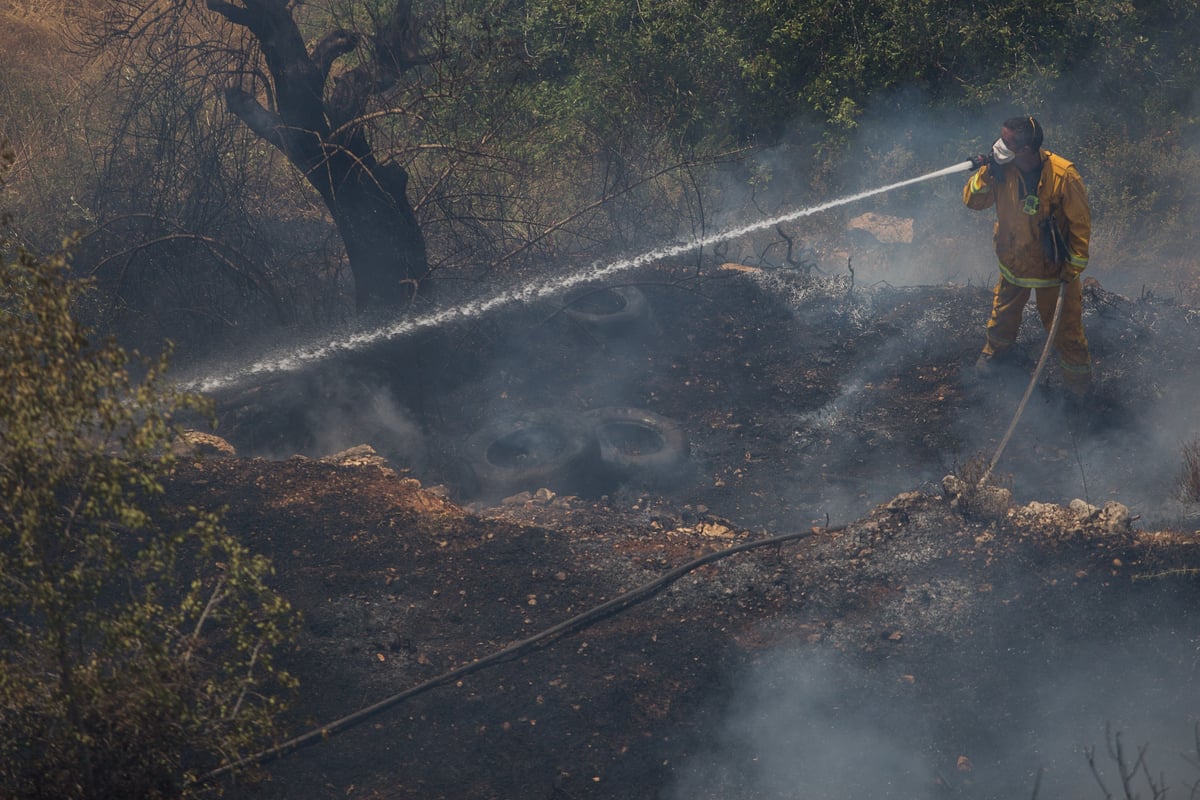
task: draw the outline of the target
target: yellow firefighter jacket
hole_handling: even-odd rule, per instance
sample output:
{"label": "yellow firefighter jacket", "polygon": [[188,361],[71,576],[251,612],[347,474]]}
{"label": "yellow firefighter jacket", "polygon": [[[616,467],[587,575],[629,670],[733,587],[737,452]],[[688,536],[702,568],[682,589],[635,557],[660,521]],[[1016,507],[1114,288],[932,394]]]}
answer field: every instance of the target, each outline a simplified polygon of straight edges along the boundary
{"label": "yellow firefighter jacket", "polygon": [[[1085,187],[1073,163],[1042,148],[1043,168],[1036,187],[1026,186],[1019,170],[1012,164],[999,168],[987,164],[975,172],[964,187],[964,202],[970,209],[981,210],[996,205],[997,217],[994,232],[994,244],[1001,273],[1012,284],[1031,288],[1057,286],[1064,268],[1072,278],[1082,272],[1088,264],[1091,221]],[[1066,242],[1065,262],[1059,265],[1046,255],[1040,223],[1050,215],[1054,217]],[[1002,179],[998,179],[997,169],[1003,171]]]}

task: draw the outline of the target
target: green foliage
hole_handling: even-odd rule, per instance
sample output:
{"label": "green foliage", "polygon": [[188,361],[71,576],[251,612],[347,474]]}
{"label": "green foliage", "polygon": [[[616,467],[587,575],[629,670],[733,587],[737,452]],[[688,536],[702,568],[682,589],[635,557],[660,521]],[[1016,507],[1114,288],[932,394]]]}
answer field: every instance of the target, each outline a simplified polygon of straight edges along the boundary
{"label": "green foliage", "polygon": [[[653,169],[643,161],[711,155],[742,141],[770,144],[808,120],[820,125],[799,157],[813,156],[818,174],[842,162],[865,120],[977,119],[990,135],[1002,117],[1025,109],[1039,115],[1052,131],[1054,147],[1085,165],[1096,154],[1079,144],[1083,130],[1107,133],[1107,157],[1120,141],[1136,143],[1174,121],[1185,124],[1198,67],[1192,40],[1200,15],[1193,4],[1155,0],[990,0],[967,4],[954,0],[674,0],[668,2],[528,0],[461,0],[445,5],[444,51],[472,61],[477,78],[454,94],[464,106],[438,106],[451,118],[476,119],[479,131],[500,120],[529,122],[500,137],[498,147],[547,171],[569,163],[571,171],[529,177],[563,181],[585,173],[578,165],[597,158],[609,160],[606,176]],[[1105,176],[1118,192],[1137,192],[1136,176],[1118,168]],[[1093,182],[1100,210],[1110,183]],[[958,154],[966,145],[948,141]]]}
{"label": "green foliage", "polygon": [[775,102],[781,123],[800,113],[817,112],[833,134],[855,128],[865,110],[903,89],[907,98],[920,95],[927,109],[955,107],[973,111],[997,105],[1035,109],[1056,100],[1082,100],[1075,108],[1090,118],[1105,113],[1099,106],[1088,112],[1083,103],[1108,102],[1128,115],[1149,117],[1180,106],[1181,93],[1194,84],[1197,56],[1189,43],[1198,18],[1194,4],[1143,0],[984,0],[970,4],[951,0],[753,0],[741,4],[742,14],[732,33],[740,39],[742,76],[754,94],[751,105]]}
{"label": "green foliage", "polygon": [[[574,263],[703,229],[713,208],[743,204],[744,192],[691,167],[745,152],[748,145],[788,145],[773,167],[799,197],[842,190],[851,163],[854,182],[888,181],[987,144],[1006,115],[1029,110],[1047,125],[1050,147],[1076,161],[1088,182],[1102,242],[1140,234],[1139,222],[1151,214],[1157,230],[1186,230],[1200,51],[1195,48],[1200,6],[1181,0],[663,0],[413,0],[423,60],[369,109],[363,128],[379,160],[402,164],[433,263],[452,281],[476,279],[519,252],[529,267]],[[72,221],[53,221],[47,213],[22,215],[24,242],[53,241],[44,232],[89,225],[77,256],[81,268],[100,279],[95,318],[120,331],[127,341],[159,341],[165,329],[192,352],[211,337],[299,320],[333,320],[346,311],[344,262],[327,217],[299,176],[227,115],[222,88],[239,84],[271,106],[258,51],[202,3],[153,4],[147,0],[114,0],[97,4],[120,33],[95,51],[106,70],[82,92],[89,104],[0,91],[0,123],[20,133],[22,154],[63,141],[41,168],[54,179],[22,186],[22,203],[74,204]],[[310,48],[337,26],[359,33],[359,46],[332,65],[331,93],[347,70],[373,58],[372,35],[392,0],[317,0],[289,5]],[[22,157],[23,181],[37,174]],[[99,17],[80,28],[103,29]]]}
{"label": "green foliage", "polygon": [[273,650],[288,638],[292,616],[287,603],[269,588],[270,564],[237,542],[211,513],[171,508],[162,482],[172,465],[173,414],[199,400],[178,392],[165,380],[166,358],[140,365],[137,378],[125,353],[111,341],[99,340],[72,313],[87,285],[72,278],[63,253],[40,259],[6,243],[0,251],[0,796],[11,798],[150,798],[194,795],[193,775],[262,744],[280,708],[280,691],[293,681],[273,663]]}
{"label": "green foliage", "polygon": [[743,93],[736,67],[738,40],[730,26],[732,9],[727,3],[698,0],[672,0],[657,3],[543,0],[528,4],[523,36],[537,90],[539,111],[557,119],[573,118],[605,142],[619,141],[620,127],[632,123],[688,144],[722,140],[739,131],[737,115]]}

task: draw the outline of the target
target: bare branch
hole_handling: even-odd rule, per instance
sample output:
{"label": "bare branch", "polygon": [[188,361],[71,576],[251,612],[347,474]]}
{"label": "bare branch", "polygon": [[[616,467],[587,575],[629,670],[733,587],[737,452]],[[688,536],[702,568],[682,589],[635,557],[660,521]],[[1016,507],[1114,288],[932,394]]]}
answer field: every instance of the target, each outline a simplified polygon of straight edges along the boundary
{"label": "bare branch", "polygon": [[314,47],[312,53],[312,59],[323,77],[327,77],[333,63],[342,56],[352,51],[358,45],[360,38],[356,33],[343,29],[337,29],[325,35]]}
{"label": "bare branch", "polygon": [[228,715],[228,719],[236,719],[237,716],[252,684],[253,673],[264,641],[260,638],[255,644],[249,662],[246,667],[246,678],[242,685],[238,698]]}
{"label": "bare branch", "polygon": [[227,245],[207,236],[184,232],[164,235],[154,239],[141,242],[101,259],[91,267],[90,273],[94,275],[112,261],[170,242],[184,240],[200,242],[216,260],[233,274],[248,283],[270,301],[281,319],[286,317],[283,303],[272,285],[240,268],[223,251],[230,250],[249,264],[249,260],[242,257]]}
{"label": "bare branch", "polygon": [[1037,800],[1039,795],[1042,780],[1045,770],[1044,768],[1039,768],[1036,773],[1035,780],[1031,795],[1031,800]]}
{"label": "bare branch", "polygon": [[683,164],[673,164],[648,175],[629,186],[624,187],[617,191],[606,193],[595,201],[579,209],[565,217],[547,226],[539,233],[509,252],[497,259],[496,264],[501,264],[515,257],[579,217],[606,204],[615,198],[632,191],[636,188],[684,166]]}
{"label": "bare branch", "polygon": [[222,575],[218,580],[214,589],[195,625],[182,658],[183,662],[187,663],[195,651],[196,646],[199,641],[203,627],[213,610],[225,597],[223,590],[226,576]]}
{"label": "bare branch", "polygon": [[282,151],[287,152],[287,138],[283,132],[282,120],[278,115],[262,106],[252,95],[241,89],[233,86],[225,88],[225,98],[229,109],[255,133]]}
{"label": "bare branch", "polygon": [[207,8],[221,15],[234,24],[248,27],[250,23],[250,17],[249,12],[246,8],[234,5],[222,0],[207,0]]}
{"label": "bare branch", "polygon": [[1091,772],[1104,796],[1105,800],[1113,800],[1113,795],[1108,789],[1102,778],[1096,759],[1094,747],[1089,747],[1085,749],[1085,757]]}

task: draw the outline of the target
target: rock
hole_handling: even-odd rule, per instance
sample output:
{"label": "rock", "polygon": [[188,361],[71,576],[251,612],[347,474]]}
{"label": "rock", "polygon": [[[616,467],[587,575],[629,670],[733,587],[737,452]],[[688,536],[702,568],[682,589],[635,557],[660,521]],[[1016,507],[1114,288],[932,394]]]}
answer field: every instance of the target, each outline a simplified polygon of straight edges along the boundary
{"label": "rock", "polygon": [[1115,501],[1109,501],[1101,509],[1078,498],[1071,501],[1069,508],[1087,528],[1109,535],[1128,532],[1132,529],[1132,519],[1128,507]]}
{"label": "rock", "polygon": [[1014,518],[1018,523],[1059,529],[1065,532],[1110,535],[1131,532],[1133,519],[1127,507],[1117,502],[1108,502],[1101,509],[1078,498],[1071,501],[1067,507],[1034,501],[1015,511]]}
{"label": "rock", "polygon": [[847,223],[847,228],[852,231],[856,230],[865,232],[881,243],[888,244],[894,244],[898,243],[909,244],[913,241],[913,218],[902,218],[871,212],[867,212],[852,219]]}
{"label": "rock", "polygon": [[1083,520],[1090,519],[1100,510],[1081,499],[1076,498],[1069,503],[1068,508]]}
{"label": "rock", "polygon": [[533,499],[533,493],[527,491],[523,491],[503,498],[499,503],[504,506],[522,505],[529,502]]}
{"label": "rock", "polygon": [[952,502],[962,495],[966,488],[966,483],[956,475],[949,474],[943,477],[942,485],[944,493]]}
{"label": "rock", "polygon": [[925,495],[918,491],[908,491],[897,495],[883,507],[887,510],[895,512],[907,510],[920,503],[924,500]]}
{"label": "rock", "polygon": [[172,443],[171,450],[174,455],[181,456],[200,456],[233,457],[237,455],[234,447],[225,439],[216,435],[199,431],[187,429],[182,431],[176,440]]}
{"label": "rock", "polygon": [[996,516],[1002,515],[1013,503],[1012,492],[1008,489],[990,484],[976,485],[969,483],[956,475],[951,474],[944,477],[942,482],[943,490],[952,507],[968,513]]}
{"label": "rock", "polygon": [[727,271],[732,271],[746,273],[757,273],[762,271],[761,269],[746,265],[731,262],[722,264],[719,269]]}
{"label": "rock", "polygon": [[373,466],[390,473],[394,473],[387,461],[374,450],[370,445],[360,444],[337,453],[319,458],[320,462],[352,467]]}
{"label": "rock", "polygon": [[1115,501],[1111,501],[1106,503],[1096,516],[1096,522],[1102,533],[1114,534],[1131,532],[1133,519],[1128,508],[1124,505]]}
{"label": "rock", "polygon": [[696,532],[702,536],[713,538],[728,539],[734,538],[735,533],[733,529],[721,523],[706,521],[698,523],[695,528]]}

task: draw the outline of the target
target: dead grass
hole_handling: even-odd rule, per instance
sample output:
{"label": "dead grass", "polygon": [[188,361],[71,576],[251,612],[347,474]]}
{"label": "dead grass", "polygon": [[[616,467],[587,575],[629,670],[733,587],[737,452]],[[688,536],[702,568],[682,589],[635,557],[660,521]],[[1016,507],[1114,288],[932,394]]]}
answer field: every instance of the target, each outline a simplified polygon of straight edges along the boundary
{"label": "dead grass", "polygon": [[[15,2],[0,2],[0,44],[9,55],[16,54],[21,60],[35,59],[49,63],[61,55],[59,48],[43,49],[38,46],[57,37],[67,17],[67,7],[59,0],[29,0],[22,2]],[[10,60],[11,65],[21,67],[28,65]]]}
{"label": "dead grass", "polygon": [[76,4],[60,0],[0,0],[0,89],[0,136],[17,156],[7,179],[9,188],[4,210],[12,214],[21,240],[35,249],[46,250],[57,246],[65,230],[75,230],[85,223],[71,198],[87,196],[87,179],[91,172],[92,142],[86,141],[87,119],[102,95],[92,83],[90,66],[80,55],[71,52],[67,34],[94,0]]}
{"label": "dead grass", "polygon": [[29,74],[33,81],[44,80],[46,76],[78,77],[79,60],[70,51],[65,36],[71,28],[85,24],[90,15],[103,8],[104,3],[99,0],[82,0],[75,2],[68,0],[0,0],[0,52],[5,53],[3,72],[9,80],[14,75]]}
{"label": "dead grass", "polygon": [[1183,464],[1178,481],[1178,495],[1180,500],[1187,503],[1200,503],[1200,436],[1185,444],[1182,449]]}
{"label": "dead grass", "polygon": [[943,488],[963,514],[978,519],[1004,518],[1013,504],[1011,475],[988,473],[990,460],[985,454],[977,454],[956,467],[955,473],[946,477],[943,482]]}

